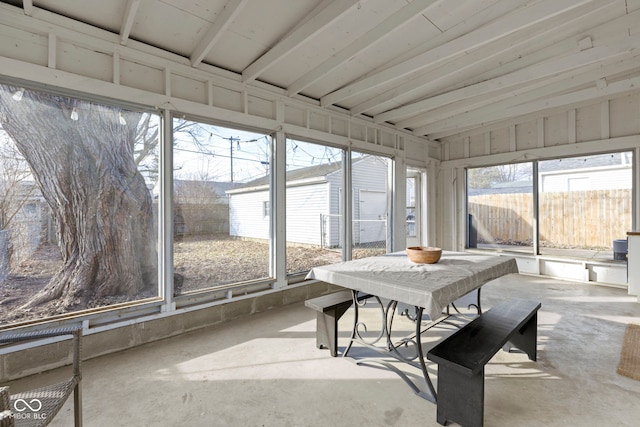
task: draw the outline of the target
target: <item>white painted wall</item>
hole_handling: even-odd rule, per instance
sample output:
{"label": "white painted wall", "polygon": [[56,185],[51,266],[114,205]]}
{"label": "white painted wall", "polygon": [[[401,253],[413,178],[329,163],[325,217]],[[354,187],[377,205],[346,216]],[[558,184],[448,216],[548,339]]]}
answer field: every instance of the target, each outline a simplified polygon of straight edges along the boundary
{"label": "white painted wall", "polygon": [[293,242],[317,245],[326,245],[330,242],[331,236],[328,232],[326,236],[322,236],[321,221],[321,215],[327,213],[329,209],[327,196],[330,184],[325,182],[320,184],[300,186],[291,186],[286,189],[286,237],[288,242]]}
{"label": "white painted wall", "polygon": [[[640,146],[640,94],[636,92],[617,99],[586,105],[577,109],[501,127],[494,124],[456,137],[443,139],[442,160],[439,165],[436,205],[438,245],[446,249],[463,250],[465,246],[465,230],[466,212],[461,207],[464,203],[464,168],[469,167],[489,166],[507,163],[597,154],[614,151],[635,150],[636,155]],[[626,266],[585,264],[539,257],[534,267],[525,272],[589,281],[601,281],[604,276],[609,283],[624,285]],[[592,188],[611,185],[611,177],[597,177],[591,174]],[[634,193],[635,204],[640,198],[639,189],[637,184]],[[637,206],[634,210],[634,225],[638,227],[638,211]],[[626,169],[629,178],[627,182],[632,182],[632,170]],[[525,262],[519,262],[521,266],[529,265]],[[579,273],[566,274],[571,270]]]}
{"label": "white painted wall", "polygon": [[632,188],[632,167],[629,165],[624,167],[610,168],[586,171],[588,170],[565,171],[558,173],[540,173],[540,192],[584,191],[593,190],[624,189]]}
{"label": "white painted wall", "polygon": [[[342,169],[326,175],[325,182],[297,186],[295,182],[289,184],[286,189],[287,217],[287,241],[292,242],[337,247],[341,245],[340,215],[342,214],[341,205]],[[262,217],[262,204],[269,199],[268,189],[243,193],[235,189],[230,195],[230,236],[263,239],[269,239],[269,217]],[[354,218],[360,219],[361,191],[383,193],[385,197],[376,201],[382,205],[373,209],[388,215],[386,195],[387,183],[387,166],[389,159],[367,157],[354,163],[353,168],[354,204]],[[328,215],[326,232],[323,237],[320,222],[320,215]],[[354,227],[354,243],[364,243],[360,238],[360,227]]]}
{"label": "white painted wall", "polygon": [[[389,158],[373,157],[370,156],[353,163],[352,169],[353,203],[353,218],[358,220],[365,219],[370,219],[366,213],[375,211],[381,213],[385,219],[389,219],[389,208],[386,204],[386,197],[380,197],[375,195],[375,193],[387,195],[388,170],[390,162]],[[370,228],[378,229],[378,225],[355,222],[353,229],[353,239],[354,243],[370,243],[378,240],[374,235],[379,235],[386,238],[387,237],[376,232]],[[370,203],[381,204],[378,206],[365,208],[364,213],[361,206],[365,203]]]}
{"label": "white painted wall", "polygon": [[230,234],[231,236],[261,239],[269,239],[270,216],[263,216],[263,206],[265,202],[269,202],[269,195],[268,191],[253,191],[253,192],[234,194],[229,198],[229,214]]}

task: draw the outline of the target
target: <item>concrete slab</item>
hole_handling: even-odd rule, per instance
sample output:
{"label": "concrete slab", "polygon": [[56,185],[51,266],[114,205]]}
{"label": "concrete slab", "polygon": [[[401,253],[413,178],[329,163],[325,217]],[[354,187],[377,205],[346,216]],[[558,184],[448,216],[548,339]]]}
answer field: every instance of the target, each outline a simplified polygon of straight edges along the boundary
{"label": "concrete slab", "polygon": [[[351,358],[331,358],[328,351],[315,349],[315,313],[300,303],[244,317],[132,349],[86,361],[84,365],[84,418],[87,426],[346,426],[436,426],[436,406],[416,396],[398,376],[386,370],[356,365]],[[625,325],[631,322],[640,323],[640,305],[624,290],[527,276],[511,275],[486,284],[482,293],[484,310],[513,295],[543,302],[538,318],[538,362],[530,362],[524,354],[499,352],[486,368],[485,389],[485,426],[600,426],[604,425],[635,426],[640,422],[640,382],[618,375],[616,371]],[[8,383],[14,391],[33,388],[45,377],[59,375],[54,371]],[[72,426],[72,406],[68,403],[51,426]],[[346,344],[351,318],[348,312],[341,321],[340,347]],[[436,365],[430,364],[428,369],[437,385]],[[452,331],[444,328],[435,334],[442,337]]]}

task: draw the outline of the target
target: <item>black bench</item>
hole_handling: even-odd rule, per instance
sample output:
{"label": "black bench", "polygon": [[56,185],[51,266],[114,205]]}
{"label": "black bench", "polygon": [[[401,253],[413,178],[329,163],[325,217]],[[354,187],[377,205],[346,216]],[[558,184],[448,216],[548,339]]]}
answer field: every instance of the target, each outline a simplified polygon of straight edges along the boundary
{"label": "black bench", "polygon": [[[342,316],[351,306],[353,302],[352,291],[346,290],[325,295],[304,301],[306,306],[317,311],[316,332],[316,345],[318,349],[326,348],[330,349],[331,356],[336,357],[337,353],[338,327],[338,321]],[[372,296],[368,294],[358,293],[358,301],[362,301]]]}
{"label": "black bench", "polygon": [[484,413],[484,367],[501,348],[507,351],[514,347],[526,353],[531,361],[537,358],[536,346],[537,336],[537,312],[542,305],[538,302],[520,299],[514,299],[499,304],[475,319],[428,351],[427,358],[438,364],[437,388],[437,422],[445,426],[449,421],[456,422],[463,426],[482,426]]}

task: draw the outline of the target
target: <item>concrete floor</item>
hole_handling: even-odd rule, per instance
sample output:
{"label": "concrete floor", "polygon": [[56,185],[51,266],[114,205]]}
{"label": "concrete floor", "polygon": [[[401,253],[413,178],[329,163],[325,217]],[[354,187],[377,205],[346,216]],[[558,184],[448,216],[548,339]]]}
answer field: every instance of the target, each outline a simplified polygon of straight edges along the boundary
{"label": "concrete floor", "polygon": [[[363,426],[436,426],[436,406],[414,394],[398,376],[388,371],[355,364],[351,358],[330,358],[328,351],[315,349],[315,313],[300,304],[295,304],[118,353],[86,361],[83,368],[84,421],[86,426]],[[483,308],[487,309],[505,298],[516,296],[542,301],[538,321],[538,362],[531,362],[523,354],[499,352],[485,369],[485,426],[640,426],[640,382],[616,374],[625,324],[640,323],[640,304],[624,290],[534,277],[511,275],[489,283],[483,289]],[[11,382],[12,391],[30,388],[55,372]],[[51,425],[72,426],[72,406],[68,403]],[[342,323],[344,345],[350,319],[348,314]],[[430,364],[429,369],[436,384],[436,365]],[[437,335],[450,333],[444,327]]]}

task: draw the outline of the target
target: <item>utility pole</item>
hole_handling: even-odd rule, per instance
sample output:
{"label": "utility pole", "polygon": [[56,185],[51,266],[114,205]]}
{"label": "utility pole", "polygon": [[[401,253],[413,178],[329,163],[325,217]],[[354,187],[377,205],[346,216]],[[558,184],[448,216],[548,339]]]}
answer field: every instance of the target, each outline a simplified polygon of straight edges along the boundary
{"label": "utility pole", "polygon": [[233,144],[236,140],[239,144],[240,138],[238,137],[236,138],[232,137],[224,138],[225,139],[227,139],[230,143],[230,182],[234,182],[233,167]]}

